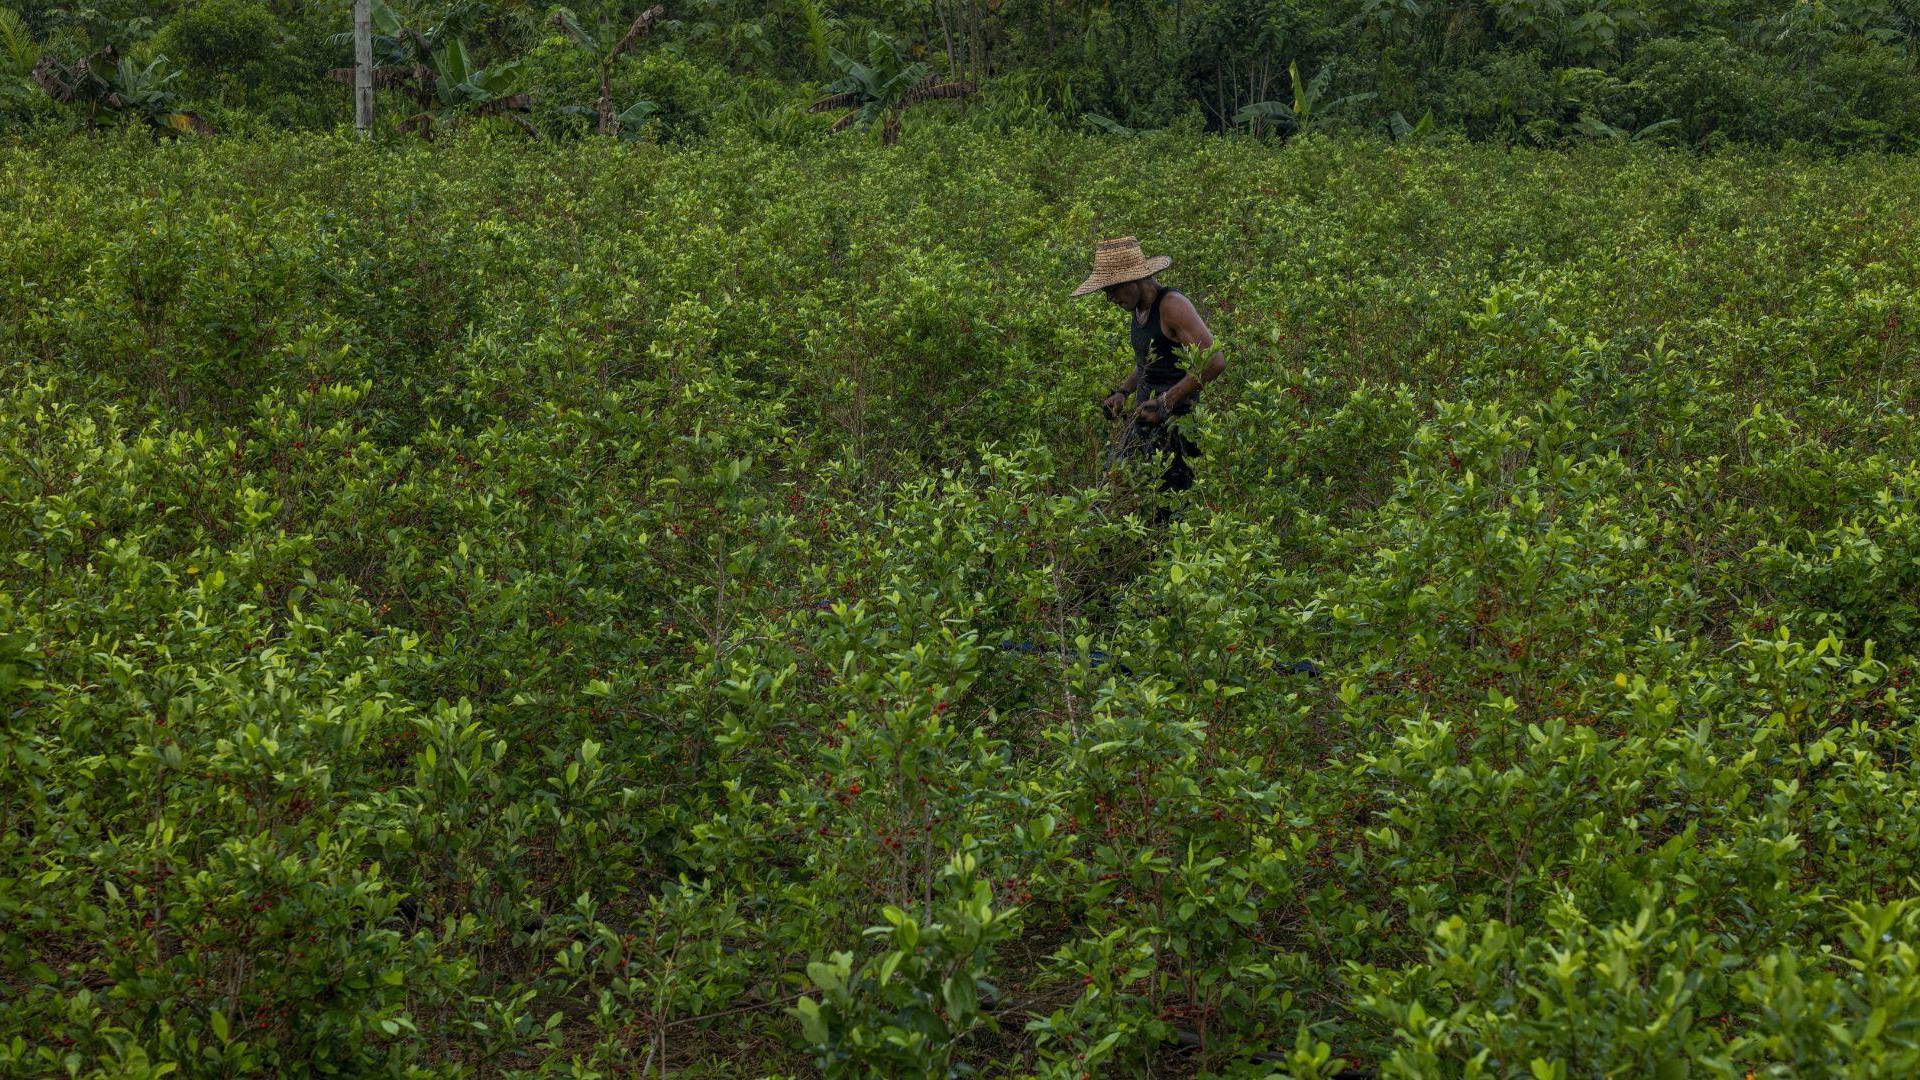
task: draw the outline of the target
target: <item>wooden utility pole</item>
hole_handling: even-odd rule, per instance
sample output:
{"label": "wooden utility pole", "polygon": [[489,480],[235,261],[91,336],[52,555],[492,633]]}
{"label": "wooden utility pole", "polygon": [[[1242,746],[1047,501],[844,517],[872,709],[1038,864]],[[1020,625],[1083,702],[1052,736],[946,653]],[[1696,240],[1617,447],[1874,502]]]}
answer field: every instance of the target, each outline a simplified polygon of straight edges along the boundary
{"label": "wooden utility pole", "polygon": [[355,70],[354,80],[356,129],[362,139],[371,138],[374,109],[370,0],[354,0],[353,11],[354,24]]}

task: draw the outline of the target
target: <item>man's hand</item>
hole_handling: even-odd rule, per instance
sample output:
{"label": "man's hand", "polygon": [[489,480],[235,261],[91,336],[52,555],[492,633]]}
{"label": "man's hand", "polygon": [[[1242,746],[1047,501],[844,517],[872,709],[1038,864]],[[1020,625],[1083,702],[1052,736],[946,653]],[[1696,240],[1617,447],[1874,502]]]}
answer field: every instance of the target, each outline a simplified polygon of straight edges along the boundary
{"label": "man's hand", "polygon": [[1102,411],[1109,420],[1115,419],[1122,415],[1126,399],[1126,393],[1116,389],[1102,401]]}
{"label": "man's hand", "polygon": [[1156,396],[1142,403],[1134,414],[1135,420],[1148,425],[1157,425],[1165,421],[1167,417],[1167,411],[1162,399]]}

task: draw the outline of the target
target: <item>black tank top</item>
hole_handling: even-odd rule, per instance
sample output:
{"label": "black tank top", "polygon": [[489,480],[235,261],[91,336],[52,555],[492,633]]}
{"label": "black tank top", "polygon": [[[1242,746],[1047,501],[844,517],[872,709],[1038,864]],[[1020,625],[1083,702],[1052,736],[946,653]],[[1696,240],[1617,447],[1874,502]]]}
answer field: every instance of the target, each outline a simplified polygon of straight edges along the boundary
{"label": "black tank top", "polygon": [[[1173,290],[1161,288],[1151,305],[1144,323],[1135,320],[1130,312],[1130,331],[1142,397],[1150,396],[1176,384],[1187,375],[1176,354],[1178,343],[1165,332],[1160,319],[1160,305]],[[1191,396],[1175,409],[1182,414],[1191,410]]]}

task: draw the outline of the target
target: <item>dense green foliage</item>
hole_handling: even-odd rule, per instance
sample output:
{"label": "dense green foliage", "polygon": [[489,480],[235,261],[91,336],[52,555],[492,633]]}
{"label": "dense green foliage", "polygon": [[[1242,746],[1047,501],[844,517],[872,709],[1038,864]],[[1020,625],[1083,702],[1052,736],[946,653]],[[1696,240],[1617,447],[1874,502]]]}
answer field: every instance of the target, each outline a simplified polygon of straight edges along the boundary
{"label": "dense green foliage", "polygon": [[[652,102],[655,134],[670,138],[732,125],[802,126],[794,114],[836,73],[835,56],[866,56],[870,33],[886,34],[912,62],[983,88],[965,109],[926,111],[914,123],[962,122],[988,128],[1049,127],[1122,133],[1169,127],[1285,136],[1329,124],[1385,137],[1425,139],[1434,130],[1523,144],[1654,139],[1703,147],[1724,141],[1896,149],[1920,148],[1920,0],[1443,0],[931,0],[913,5],[892,0],[687,0],[670,6],[660,32],[612,73],[620,107]],[[325,73],[348,62],[349,0],[100,0],[84,6],[52,0],[8,0],[33,49],[70,61],[108,42],[183,70],[182,100],[224,132],[333,127],[351,116],[347,91]],[[480,66],[525,61],[518,74],[537,99],[548,138],[583,132],[576,113],[597,103],[600,71],[572,45],[557,16],[620,33],[652,0],[583,0],[563,6],[529,0],[412,0],[394,5],[420,31],[454,28]],[[0,70],[0,121],[61,122],[54,105],[21,92],[23,73]],[[397,91],[386,92],[387,112],[410,111]]]}
{"label": "dense green foliage", "polygon": [[[805,154],[740,139],[677,149],[602,140],[555,149],[503,135],[365,148],[340,135],[148,147],[77,140],[0,155],[0,547],[0,1074],[570,1073],[925,1075],[1331,1075],[1342,1062],[1389,1076],[1908,1076],[1920,1067],[1917,401],[1920,167],[1871,155],[1833,164],[1605,146],[1572,153],[1370,148],[1309,136],[1277,149],[1201,138],[992,137],[909,129],[899,149],[837,140]],[[1208,314],[1231,360],[1197,412],[1201,483],[1170,526],[1145,527],[1146,477],[1098,474],[1097,397],[1124,368],[1118,312],[1067,297],[1097,236],[1137,231]]]}

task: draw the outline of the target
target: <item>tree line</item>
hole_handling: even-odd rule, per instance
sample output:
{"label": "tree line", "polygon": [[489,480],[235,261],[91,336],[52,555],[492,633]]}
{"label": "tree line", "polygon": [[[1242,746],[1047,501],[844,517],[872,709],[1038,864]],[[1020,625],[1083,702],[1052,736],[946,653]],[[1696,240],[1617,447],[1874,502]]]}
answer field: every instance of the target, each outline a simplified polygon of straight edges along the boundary
{"label": "tree line", "polygon": [[[1905,149],[1920,145],[1920,0],[1115,0],[940,0],[831,3],[826,0],[683,0],[654,13],[646,0],[581,0],[565,6],[518,0],[396,0],[378,5],[387,122],[428,136],[449,122],[490,117],[550,138],[571,133],[681,138],[740,124],[777,139],[810,139],[850,125],[896,139],[905,105],[965,97],[966,105],[925,112],[997,128],[1064,127],[1116,137],[1167,128],[1283,138],[1317,127],[1368,131],[1400,140],[1458,135],[1534,146],[1585,140],[1653,139],[1704,148],[1727,142]],[[166,133],[332,127],[352,115],[347,90],[329,75],[350,62],[350,0],[191,0],[176,2],[14,0],[0,7],[0,122],[14,129],[136,120]],[[823,96],[852,94],[857,123],[809,119],[808,106]]]}

